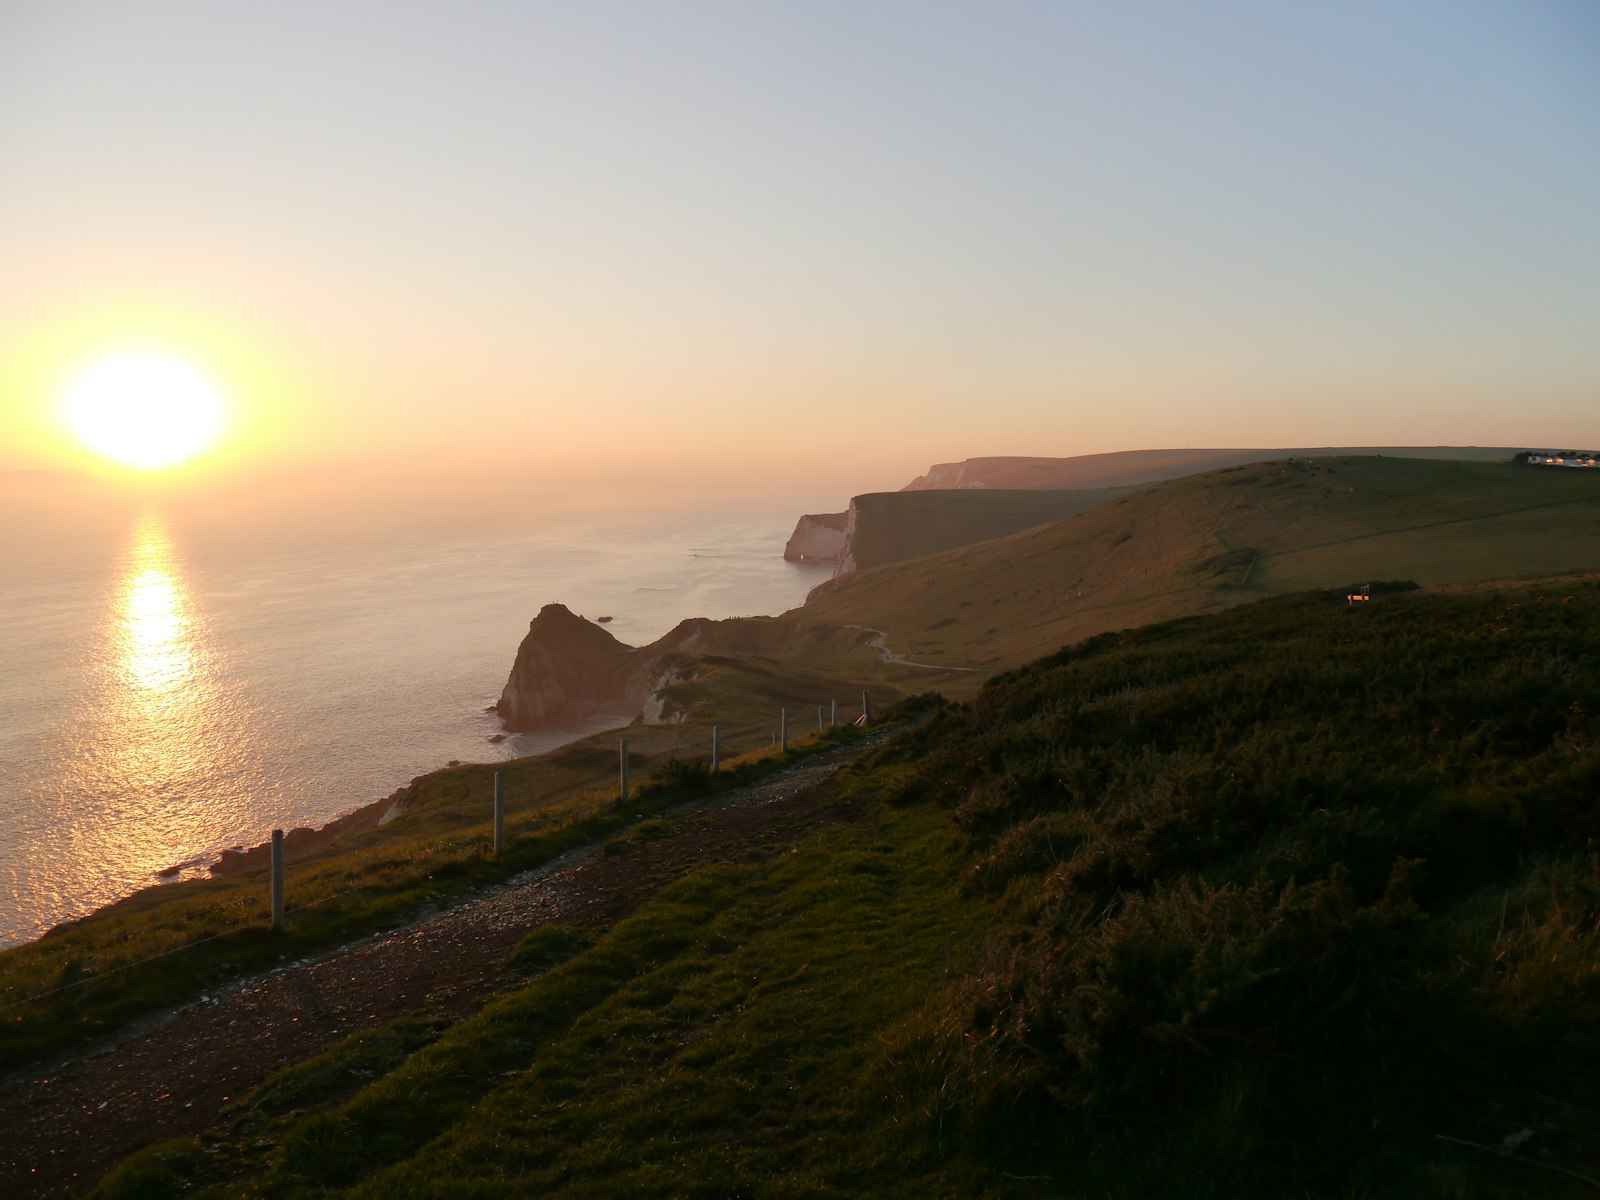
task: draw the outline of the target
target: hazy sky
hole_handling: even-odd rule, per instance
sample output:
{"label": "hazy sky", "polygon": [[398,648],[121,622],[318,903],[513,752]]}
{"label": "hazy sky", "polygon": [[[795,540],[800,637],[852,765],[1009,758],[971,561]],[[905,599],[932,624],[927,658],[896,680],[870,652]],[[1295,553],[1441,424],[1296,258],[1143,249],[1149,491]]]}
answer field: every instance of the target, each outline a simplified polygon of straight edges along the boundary
{"label": "hazy sky", "polygon": [[295,462],[394,461],[579,475],[688,473],[745,483],[826,475],[847,492],[898,486],[932,462],[993,453],[1064,455],[1160,445],[1600,444],[1600,6],[1586,0],[1197,3],[487,2],[375,0],[4,0],[0,14],[0,466],[53,466],[71,459],[55,413],[65,380],[99,355],[124,346],[156,346],[205,370],[232,399],[231,469]]}

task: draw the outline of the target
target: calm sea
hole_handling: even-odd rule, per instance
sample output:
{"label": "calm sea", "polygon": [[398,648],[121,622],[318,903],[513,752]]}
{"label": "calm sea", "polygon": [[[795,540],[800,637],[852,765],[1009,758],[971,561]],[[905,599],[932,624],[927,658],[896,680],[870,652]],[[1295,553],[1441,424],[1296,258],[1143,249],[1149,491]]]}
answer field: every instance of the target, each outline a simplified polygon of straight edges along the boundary
{"label": "calm sea", "polygon": [[544,603],[558,601],[587,616],[611,615],[610,631],[633,645],[652,640],[686,617],[775,613],[796,606],[828,570],[785,563],[780,555],[795,508],[683,515],[494,519],[482,515],[353,521],[259,518],[243,524],[155,508],[66,506],[14,486],[0,498],[0,933],[0,945],[13,944],[150,884],[176,864],[191,878],[223,847],[261,842],[273,828],[320,824],[451,760],[490,761],[552,747],[561,736],[489,742],[499,723],[485,708],[497,699],[528,621]]}

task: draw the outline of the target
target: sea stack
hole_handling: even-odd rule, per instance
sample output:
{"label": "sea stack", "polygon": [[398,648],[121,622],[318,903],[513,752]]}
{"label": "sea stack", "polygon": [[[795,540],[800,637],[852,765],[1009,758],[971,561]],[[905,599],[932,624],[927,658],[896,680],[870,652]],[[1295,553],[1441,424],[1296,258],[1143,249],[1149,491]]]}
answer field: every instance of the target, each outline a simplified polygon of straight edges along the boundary
{"label": "sea stack", "polygon": [[524,731],[584,718],[615,709],[620,702],[626,703],[623,677],[633,663],[634,649],[619,641],[605,629],[571,612],[566,606],[558,603],[545,605],[530,623],[529,631],[521,643],[496,709],[508,731]]}

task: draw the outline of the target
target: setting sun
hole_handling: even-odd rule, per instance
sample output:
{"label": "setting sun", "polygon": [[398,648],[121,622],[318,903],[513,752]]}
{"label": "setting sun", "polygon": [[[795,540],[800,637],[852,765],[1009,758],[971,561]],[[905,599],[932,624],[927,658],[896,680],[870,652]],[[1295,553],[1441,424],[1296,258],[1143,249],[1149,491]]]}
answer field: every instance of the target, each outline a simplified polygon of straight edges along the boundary
{"label": "setting sun", "polygon": [[101,362],[78,376],[65,395],[66,417],[85,446],[120,464],[146,470],[175,465],[189,460],[212,444],[222,424],[222,400],[215,388],[201,373],[180,362],[154,353],[127,354]]}

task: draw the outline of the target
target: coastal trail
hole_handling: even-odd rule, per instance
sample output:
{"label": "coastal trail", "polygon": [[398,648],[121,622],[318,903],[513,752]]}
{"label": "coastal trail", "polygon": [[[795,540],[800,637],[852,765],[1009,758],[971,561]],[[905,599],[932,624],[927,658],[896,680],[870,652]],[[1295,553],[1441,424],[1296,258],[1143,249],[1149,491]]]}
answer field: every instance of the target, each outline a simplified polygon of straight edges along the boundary
{"label": "coastal trail", "polygon": [[905,655],[889,650],[887,643],[888,634],[884,631],[861,625],[848,626],[874,635],[868,644],[869,648],[877,651],[884,663],[914,668],[969,673],[976,672],[979,668],[909,661]]}
{"label": "coastal trail", "polygon": [[866,806],[837,801],[833,778],[839,769],[893,732],[890,728],[847,746],[820,752],[760,782],[675,806],[653,818],[671,825],[666,837],[629,843],[624,853],[606,853],[595,843],[441,911],[426,912],[409,924],[232,984],[149,1020],[114,1040],[53,1064],[32,1068],[0,1084],[0,1195],[17,1198],[71,1196],[87,1191],[120,1161],[147,1144],[203,1132],[223,1120],[224,1110],[275,1072],[319,1053],[346,1036],[407,1016],[454,1023],[475,1011],[494,994],[526,977],[507,966],[507,958],[529,931],[552,922],[596,932],[625,917],[667,883],[706,863],[763,862],[831,824],[861,819]]}

